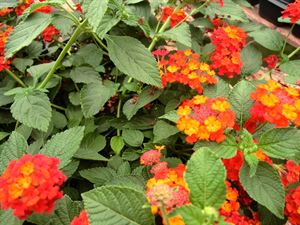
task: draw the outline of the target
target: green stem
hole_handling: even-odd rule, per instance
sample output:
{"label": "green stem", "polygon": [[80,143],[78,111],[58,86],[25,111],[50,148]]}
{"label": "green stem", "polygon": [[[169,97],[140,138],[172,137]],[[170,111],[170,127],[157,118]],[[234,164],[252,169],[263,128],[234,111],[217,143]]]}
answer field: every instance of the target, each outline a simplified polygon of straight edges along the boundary
{"label": "green stem", "polygon": [[51,106],[54,108],[64,111],[67,110],[65,108],[55,104],[51,103]]}
{"label": "green stem", "polygon": [[[120,96],[118,104],[117,113],[117,118],[120,118],[121,112],[122,97],[123,96]],[[117,136],[120,136],[120,129],[117,129]]]}
{"label": "green stem", "polygon": [[51,69],[43,81],[39,86],[38,88],[45,88],[47,84],[53,76],[55,72],[60,64],[64,57],[72,46],[78,37],[80,35],[83,28],[86,25],[87,21],[88,20],[84,20],[83,22],[79,24],[79,25],[74,32],[64,48],[63,49],[62,51],[55,62],[54,66]]}
{"label": "green stem", "polygon": [[92,33],[93,36],[99,44],[108,52],[108,48],[107,47],[97,35],[93,32]]}
{"label": "green stem", "polygon": [[293,52],[288,55],[288,57],[289,59],[293,57],[296,53],[297,54],[300,49],[300,45],[298,48],[293,51]]}
{"label": "green stem", "polygon": [[170,225],[168,216],[165,210],[164,206],[161,207],[162,216],[165,221],[165,223],[166,225]]}
{"label": "green stem", "polygon": [[23,87],[24,87],[25,89],[26,85],[18,76],[8,69],[5,69],[5,72],[19,84]]}
{"label": "green stem", "polygon": [[284,44],[281,51],[281,55],[285,54],[284,53],[284,51],[286,47],[288,39],[291,34],[293,29],[294,29],[295,25],[296,24],[293,24],[290,30],[289,31],[289,32],[286,37],[285,40]]}
{"label": "green stem", "polygon": [[[153,38],[151,43],[150,44],[148,48],[150,52],[151,51],[152,51],[155,46],[155,45],[159,39],[157,36],[157,34],[164,32],[168,27],[171,19],[171,17],[170,15],[159,30],[154,36],[154,38]],[[175,8],[174,13],[176,13],[182,6],[182,4],[180,4]]]}

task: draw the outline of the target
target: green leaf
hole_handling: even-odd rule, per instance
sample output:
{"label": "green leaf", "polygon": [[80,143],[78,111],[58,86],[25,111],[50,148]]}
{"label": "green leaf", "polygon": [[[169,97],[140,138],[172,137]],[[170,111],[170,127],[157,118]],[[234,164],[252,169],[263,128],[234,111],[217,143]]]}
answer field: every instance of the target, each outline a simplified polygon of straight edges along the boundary
{"label": "green leaf", "polygon": [[222,143],[210,142],[202,141],[198,142],[194,145],[194,149],[196,150],[199,148],[204,147],[208,147],[217,157],[227,159],[231,158],[235,156],[238,149],[239,148],[237,143],[236,142],[235,137],[227,133],[226,138]]}
{"label": "green leaf", "polygon": [[110,31],[115,25],[119,23],[120,19],[115,16],[108,15],[104,15],[104,16],[101,21],[95,32],[97,32],[96,33],[100,39],[103,39],[108,31]]}
{"label": "green leaf", "polygon": [[162,87],[160,75],[158,70],[157,63],[154,57],[146,47],[138,40],[134,38],[127,36],[108,36],[106,38],[108,50],[110,58],[120,71],[135,79],[144,83],[154,85],[152,86]]}
{"label": "green leaf", "polygon": [[28,147],[27,143],[25,139],[22,135],[17,132],[13,131],[8,140],[0,146],[0,174],[2,174],[2,173],[7,166],[11,160],[15,160],[21,158],[27,151]]}
{"label": "green leaf", "polygon": [[158,142],[171,136],[178,133],[179,131],[176,126],[171,125],[168,123],[162,120],[159,120],[155,125],[153,129],[154,137],[154,143],[158,143]]}
{"label": "green leaf", "polygon": [[52,114],[52,119],[53,125],[55,128],[62,129],[67,126],[67,120],[64,114],[61,113],[57,111],[53,111]]}
{"label": "green leaf", "polygon": [[280,219],[278,218],[274,215],[267,209],[264,206],[260,205],[258,207],[259,218],[262,224],[263,225],[285,225],[287,221],[284,219]]}
{"label": "green leaf", "polygon": [[123,108],[123,112],[126,116],[128,120],[129,120],[137,113],[139,109],[150,103],[156,99],[160,96],[162,92],[159,90],[155,90],[152,88],[151,87],[147,87],[140,93],[135,102],[130,99],[124,104]]}
{"label": "green leaf", "polygon": [[252,154],[246,154],[244,157],[245,160],[250,168],[249,175],[251,179],[254,175],[255,175],[259,161],[256,155]]}
{"label": "green leaf", "polygon": [[74,217],[79,215],[82,209],[80,202],[71,201],[73,200],[68,196],[66,194],[64,197],[56,202],[56,206],[54,212],[48,215],[49,214],[35,214],[29,217],[28,220],[29,222],[37,224],[42,225],[70,225],[70,224]]}
{"label": "green leaf", "polygon": [[241,55],[241,59],[243,63],[242,72],[242,74],[246,75],[250,75],[254,74],[258,71],[259,71],[262,64],[262,53],[256,48],[254,44],[249,44],[242,50]]}
{"label": "green leaf", "polygon": [[188,24],[186,23],[184,23],[176,27],[166,31],[160,34],[159,36],[165,39],[170,39],[180,43],[189,47],[193,47],[192,46],[191,32]]}
{"label": "green leaf", "polygon": [[9,137],[9,133],[0,131],[0,141],[7,137],[8,135]]}
{"label": "green leaf", "polygon": [[253,38],[254,38],[255,41],[264,47],[270,50],[275,51],[279,51],[282,49],[284,42],[283,38],[282,37],[277,31],[267,28],[259,30],[257,30],[249,33],[248,35]]}
{"label": "green leaf", "polygon": [[300,140],[300,132],[298,129],[294,128],[275,128],[269,130],[262,134],[262,135],[259,141],[258,147],[262,149],[268,156],[281,159],[292,159],[295,155],[300,153],[299,138]]}
{"label": "green leaf", "polygon": [[228,20],[237,20],[243,22],[249,21],[248,20],[247,16],[241,7],[237,4],[230,0],[224,0],[224,6],[220,6],[220,3],[218,2],[214,2],[212,3],[206,8],[205,13],[207,15],[211,18],[215,18],[216,15],[221,18],[224,18]]}
{"label": "green leaf", "polygon": [[92,0],[89,4],[86,14],[85,14],[88,20],[88,21],[95,32],[98,26],[99,26],[106,11],[108,7],[108,0],[100,0],[102,1],[96,0]]}
{"label": "green leaf", "polygon": [[107,80],[103,82],[104,83],[98,81],[98,82],[88,84],[83,87],[80,93],[80,100],[82,108],[83,113],[86,118],[89,118],[96,114],[101,110],[104,105],[111,97],[115,95],[118,87],[119,86],[114,83],[111,81]]}
{"label": "green leaf", "polygon": [[5,57],[8,58],[12,57],[15,53],[24,47],[29,45],[51,22],[52,18],[51,14],[37,13],[33,13],[35,14],[30,15],[26,20],[19,23],[13,30],[10,34],[7,40],[5,47]]}
{"label": "green leaf", "polygon": [[5,93],[10,90],[10,87],[4,87],[0,88],[0,106],[3,106],[9,104],[13,102],[13,97],[11,96],[6,96]]}
{"label": "green leaf", "polygon": [[32,65],[35,62],[31,59],[23,58],[14,58],[13,62],[12,63],[20,72],[24,73],[27,67]]}
{"label": "green leaf", "polygon": [[115,177],[109,181],[106,182],[105,185],[112,185],[121,187],[125,187],[130,188],[143,192],[145,191],[145,181],[143,177],[139,176],[127,175],[129,176],[119,176]]}
{"label": "green leaf", "polygon": [[211,85],[206,85],[203,91],[204,95],[211,98],[214,98],[222,96],[227,98],[230,92],[230,88],[229,84],[222,79],[219,78],[217,84]]}
{"label": "green leaf", "polygon": [[173,111],[170,111],[162,116],[159,117],[159,119],[165,119],[175,123],[179,120],[180,116],[178,115],[176,110],[171,110]]}
{"label": "green leaf", "polygon": [[18,218],[13,215],[13,211],[11,210],[1,210],[0,208],[0,225],[22,225],[24,221],[23,220],[19,220]]}
{"label": "green leaf", "polygon": [[226,172],[221,160],[214,156],[208,148],[201,148],[193,154],[190,160],[188,161],[185,176],[188,186],[190,190],[190,201],[195,205],[204,208],[207,206],[218,208],[223,204],[226,198],[226,187],[225,182],[226,176]]}
{"label": "green leaf", "polygon": [[54,62],[50,62],[52,63],[47,63],[31,66],[31,67],[27,69],[27,72],[33,77],[34,81],[34,86],[37,83],[38,79],[44,75],[49,72],[54,65]]}
{"label": "green leaf", "polygon": [[240,125],[244,123],[249,117],[249,110],[253,104],[253,100],[250,99],[250,94],[255,90],[255,86],[250,82],[245,80],[242,80],[234,86],[229,96],[229,101],[232,107],[232,108],[236,114],[236,119],[239,123]]}
{"label": "green leaf", "polygon": [[62,169],[63,174],[69,178],[76,172],[79,166],[80,162],[80,160],[73,159],[70,163],[63,168]]}
{"label": "green leaf", "polygon": [[60,159],[61,162],[59,167],[62,168],[72,161],[71,160],[71,159],[79,147],[84,134],[84,127],[75,127],[62,132],[55,135],[49,140],[47,142],[43,148],[41,149],[40,153],[49,156],[61,158]]}
{"label": "green leaf", "polygon": [[153,224],[153,217],[150,208],[142,207],[148,203],[145,194],[130,188],[114,186],[104,186],[82,194],[83,199],[85,208],[87,210],[91,224],[92,225],[138,225]]}
{"label": "green leaf", "polygon": [[144,134],[141,131],[137,130],[128,129],[124,129],[122,132],[122,136],[125,142],[129,145],[135,147],[141,146],[143,143],[144,138]]}
{"label": "green leaf", "polygon": [[74,156],[75,158],[93,160],[98,160],[102,161],[103,160],[105,161],[108,160],[99,154],[97,153],[99,152],[105,148],[106,144],[106,140],[104,136],[93,133],[89,134],[83,139],[83,140],[79,149],[75,154]]}
{"label": "green leaf", "polygon": [[83,65],[85,64],[90,65],[95,68],[100,65],[101,62],[103,58],[103,51],[98,47],[94,44],[87,44],[80,48],[78,52],[75,54],[71,56],[72,65],[77,65],[75,66]]}
{"label": "green leaf", "polygon": [[186,225],[193,225],[208,224],[206,223],[205,222],[205,217],[203,214],[202,209],[190,204],[191,205],[186,205],[179,208],[177,208],[173,211],[171,215],[173,216],[180,215],[183,219]]}
{"label": "green leaf", "polygon": [[256,174],[253,177],[249,177],[250,171],[250,167],[244,163],[240,171],[240,180],[243,186],[251,198],[252,198],[262,205],[269,209],[269,210],[279,218],[283,218],[283,215],[285,203],[285,192],[278,174],[273,168],[273,167],[268,164],[264,162],[260,162],[257,168]]}
{"label": "green leaf", "polygon": [[124,143],[123,137],[119,136],[116,136],[112,137],[110,141],[110,145],[113,151],[114,151],[116,155],[119,155],[125,144]]}
{"label": "green leaf", "polygon": [[51,104],[49,98],[44,92],[27,88],[28,89],[23,89],[21,93],[16,94],[14,98],[14,102],[11,106],[12,115],[15,119],[28,126],[46,132],[48,129],[52,114]]}
{"label": "green leaf", "polygon": [[94,68],[86,66],[82,66],[78,67],[75,67],[75,68],[71,70],[70,75],[71,79],[76,83],[84,83],[86,84],[93,83],[101,81],[99,74]]}
{"label": "green leaf", "polygon": [[281,66],[280,64],[280,69],[282,72],[287,74],[287,76],[284,76],[284,80],[295,85],[296,81],[300,80],[300,60],[293,60],[282,64]]}
{"label": "green leaf", "polygon": [[118,175],[117,174],[113,169],[106,167],[97,167],[95,168],[94,168],[82,170],[79,172],[81,176],[89,181],[94,184],[98,186],[100,186],[111,180]]}

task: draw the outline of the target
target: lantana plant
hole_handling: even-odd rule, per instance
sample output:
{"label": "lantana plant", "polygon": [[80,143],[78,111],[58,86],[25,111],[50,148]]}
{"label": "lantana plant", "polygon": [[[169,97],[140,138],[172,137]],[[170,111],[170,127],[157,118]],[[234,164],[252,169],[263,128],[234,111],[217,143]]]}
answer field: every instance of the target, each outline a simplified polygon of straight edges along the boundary
{"label": "lantana plant", "polygon": [[[13,225],[186,225],[269,225],[300,224],[300,189],[299,185],[300,167],[300,131],[299,46],[288,45],[289,35],[285,37],[275,31],[250,21],[242,8],[251,7],[246,1],[230,0],[55,0],[0,0],[0,190],[0,224]],[[300,1],[296,0],[283,11],[283,18],[289,18],[292,25],[300,20]]]}

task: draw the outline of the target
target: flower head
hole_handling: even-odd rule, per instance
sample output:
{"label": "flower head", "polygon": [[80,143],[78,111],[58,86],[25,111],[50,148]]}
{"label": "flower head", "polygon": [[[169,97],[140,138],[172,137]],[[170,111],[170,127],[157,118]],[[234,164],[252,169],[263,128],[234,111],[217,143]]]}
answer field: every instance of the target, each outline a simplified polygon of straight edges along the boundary
{"label": "flower head", "polygon": [[60,35],[60,31],[54,26],[52,25],[50,26],[49,26],[44,30],[42,34],[42,39],[43,37],[44,42],[51,42],[55,39],[54,38]]}
{"label": "flower head", "polygon": [[281,179],[282,183],[284,186],[288,186],[290,184],[294,183],[299,182],[300,174],[300,165],[296,163],[291,160],[287,160],[287,161],[284,167],[285,167],[285,171],[282,173],[281,174]]}
{"label": "flower head", "polygon": [[162,19],[161,17],[162,22],[165,22],[170,15],[170,26],[173,27],[177,25],[179,23],[184,19],[185,19],[186,15],[185,11],[182,9],[181,9],[176,12],[173,11],[175,11],[175,7],[164,7],[162,11]]}
{"label": "flower head", "polygon": [[214,84],[218,81],[215,77],[215,73],[207,63],[201,62],[199,61],[200,55],[195,53],[188,49],[184,51],[177,51],[173,53],[165,54],[157,54],[161,52],[154,52],[154,54],[158,56],[158,61],[162,82],[164,87],[171,83],[180,83],[188,86],[191,88],[197,90],[200,94],[203,89],[202,85],[205,83],[210,84]]}
{"label": "flower head", "polygon": [[63,173],[58,169],[59,159],[57,158],[53,158],[40,154],[32,156],[27,154],[22,157],[18,160],[12,160],[0,178],[0,202],[3,209],[14,209],[14,215],[21,219],[25,219],[34,212],[37,213],[50,213],[54,207],[55,200],[62,198],[63,194],[60,190],[60,187],[66,179]]}
{"label": "flower head", "polygon": [[74,217],[74,219],[72,220],[70,225],[90,225],[88,218],[88,216],[86,210],[83,210],[78,217]]}
{"label": "flower head", "polygon": [[0,72],[5,69],[9,69],[10,65],[10,60],[5,60],[4,55],[5,57],[5,44],[10,33],[12,32],[13,28],[14,27],[4,24],[0,23]]}
{"label": "flower head", "polygon": [[275,54],[271,54],[271,55],[266,56],[268,57],[263,58],[263,61],[266,62],[269,69],[274,69],[279,61],[279,57],[276,55]]}
{"label": "flower head", "polygon": [[225,139],[224,130],[227,128],[233,128],[235,121],[235,116],[234,112],[230,108],[230,104],[225,100],[227,99],[221,97],[209,99],[202,95],[198,95],[189,100],[185,100],[178,108],[177,113],[181,118],[177,121],[177,128],[183,132],[187,135],[186,142],[193,143],[199,140],[203,140],[220,142]]}
{"label": "flower head", "polygon": [[287,217],[290,223],[293,224],[297,225],[300,224],[300,186],[296,187],[298,188],[292,189],[290,190],[286,196],[285,201],[286,201],[285,210],[285,214]]}
{"label": "flower head", "polygon": [[290,20],[292,23],[296,23],[299,19],[300,21],[300,0],[296,0],[295,2],[288,4],[288,5],[284,11],[282,13],[282,17],[285,18],[290,18]]}
{"label": "flower head", "polygon": [[150,150],[146,152],[140,157],[140,160],[141,164],[145,165],[150,166],[152,165],[160,162],[161,154],[161,152],[157,150]]}

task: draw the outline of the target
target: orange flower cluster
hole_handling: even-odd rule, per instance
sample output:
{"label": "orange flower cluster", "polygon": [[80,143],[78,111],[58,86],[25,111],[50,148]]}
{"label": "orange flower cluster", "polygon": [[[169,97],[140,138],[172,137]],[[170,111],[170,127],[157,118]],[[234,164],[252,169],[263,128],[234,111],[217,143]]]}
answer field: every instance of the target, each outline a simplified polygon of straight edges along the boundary
{"label": "orange flower cluster", "polygon": [[[168,83],[173,83],[175,82],[187,85],[192,89],[196,89],[201,94],[203,89],[202,84],[204,83],[213,84],[217,83],[217,79],[215,77],[215,73],[207,63],[201,62],[199,61],[200,55],[192,52],[191,50],[179,51],[172,53],[166,54],[169,52],[159,50],[152,53],[158,57],[158,58],[160,72],[163,86],[166,87]],[[159,57],[161,55],[161,60]]]}
{"label": "orange flower cluster", "polygon": [[55,26],[51,25],[47,27],[42,33],[42,37],[45,43],[46,42],[51,42],[57,37],[60,35],[60,32]]}
{"label": "orange flower cluster", "polygon": [[170,16],[170,26],[173,27],[175,26],[183,20],[185,19],[186,15],[185,11],[182,9],[179,10],[175,13],[174,14],[175,7],[164,7],[162,10],[162,14],[161,21],[164,22],[166,21],[169,16]]}
{"label": "orange flower cluster", "polygon": [[282,17],[285,18],[290,18],[291,22],[293,23],[297,23],[298,20],[300,20],[300,0],[296,0],[294,3],[290,3],[285,9],[282,13]]}
{"label": "orange flower cluster", "polygon": [[5,45],[7,38],[12,30],[13,30],[13,27],[5,24],[0,23],[0,72],[5,69],[9,69],[10,64],[10,60],[6,60],[4,59],[5,55]]}
{"label": "orange flower cluster", "polygon": [[229,223],[229,224],[238,225],[260,225],[259,218],[258,220],[258,216],[255,212],[252,216],[254,218],[249,218],[240,214],[239,210],[240,208],[240,203],[238,202],[239,194],[236,188],[232,187],[231,183],[227,181],[226,182],[227,191],[226,195],[226,199],[223,205],[219,211],[220,215],[224,216],[225,217],[225,221]]}
{"label": "orange flower cluster", "polygon": [[235,26],[226,26],[224,27],[219,27],[213,31],[211,38],[212,44],[216,45],[215,46],[215,51],[212,53],[210,58],[212,62],[212,68],[218,70],[218,75],[222,76],[226,75],[229,79],[233,77],[240,74],[243,64],[240,58],[240,53],[241,49],[245,46],[246,42],[247,35],[242,29]]}
{"label": "orange flower cluster", "polygon": [[297,186],[299,187],[290,190],[286,196],[285,200],[286,200],[285,210],[285,214],[287,217],[289,222],[294,225],[300,225],[300,186]]}
{"label": "orange flower cluster", "polygon": [[289,124],[289,122],[293,122],[296,126],[300,126],[300,95],[299,90],[291,87],[286,87],[274,80],[271,80],[266,83],[258,85],[255,92],[251,94],[251,98],[256,101],[255,102],[250,111],[252,120],[262,123],[264,122],[268,122],[273,124],[277,127],[287,127]]}
{"label": "orange flower cluster", "polygon": [[215,98],[210,99],[202,95],[196,95],[190,100],[186,100],[178,107],[177,114],[181,117],[177,122],[177,128],[182,131],[187,135],[186,141],[189,143],[193,143],[202,140],[221,142],[227,137],[224,134],[224,130],[227,128],[233,128],[235,121],[235,116],[234,112],[230,109],[230,105],[225,98],[221,97]]}
{"label": "orange flower cluster", "polygon": [[281,173],[281,179],[282,183],[285,187],[289,185],[290,184],[294,183],[299,182],[300,174],[300,165],[296,163],[291,160],[288,160],[285,165],[285,169],[283,173]]}
{"label": "orange flower cluster", "polygon": [[90,225],[88,218],[88,216],[86,210],[83,210],[78,217],[76,217],[72,220],[70,225]]}
{"label": "orange flower cluster", "polygon": [[[167,162],[155,162],[152,167],[150,171],[154,176],[154,177],[148,180],[146,193],[148,200],[151,205],[153,214],[160,213],[162,212],[160,210],[163,206],[168,214],[176,208],[189,203],[189,190],[185,181],[183,175],[185,171],[185,165],[181,164],[174,168],[169,168]],[[174,222],[179,219],[173,218]],[[148,152],[153,153],[153,149]]]}
{"label": "orange flower cluster", "polygon": [[37,213],[49,213],[53,210],[55,201],[62,198],[63,194],[60,190],[60,187],[66,179],[63,173],[58,169],[59,159],[57,158],[53,158],[40,154],[34,156],[26,154],[18,160],[11,161],[1,177],[0,178],[0,204],[3,209],[14,209],[14,215],[21,219],[25,219],[34,212]]}

